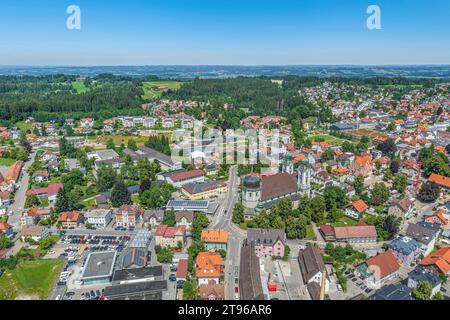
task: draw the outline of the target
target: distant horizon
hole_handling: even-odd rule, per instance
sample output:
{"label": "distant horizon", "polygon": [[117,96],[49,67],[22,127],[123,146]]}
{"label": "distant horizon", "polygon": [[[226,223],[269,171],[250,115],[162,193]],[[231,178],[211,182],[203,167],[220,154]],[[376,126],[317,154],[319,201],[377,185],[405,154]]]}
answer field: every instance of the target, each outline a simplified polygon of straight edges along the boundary
{"label": "distant horizon", "polygon": [[410,67],[421,66],[425,67],[430,66],[450,66],[450,62],[448,63],[432,63],[410,64],[116,64],[118,65],[112,64],[104,65],[100,64],[96,65],[77,65],[79,64],[67,65],[0,65],[0,68],[12,68],[16,67],[21,68],[80,68],[106,67],[104,68],[113,67],[223,67],[294,67],[364,67]]}

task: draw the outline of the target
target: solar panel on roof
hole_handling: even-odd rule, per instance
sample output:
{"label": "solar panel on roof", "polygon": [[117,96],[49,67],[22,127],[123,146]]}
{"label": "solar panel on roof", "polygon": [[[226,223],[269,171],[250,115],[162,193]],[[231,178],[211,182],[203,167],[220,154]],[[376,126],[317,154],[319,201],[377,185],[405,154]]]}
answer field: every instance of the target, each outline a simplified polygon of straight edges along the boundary
{"label": "solar panel on roof", "polygon": [[124,256],[123,261],[123,267],[127,267],[131,265],[132,259],[132,252],[130,252]]}

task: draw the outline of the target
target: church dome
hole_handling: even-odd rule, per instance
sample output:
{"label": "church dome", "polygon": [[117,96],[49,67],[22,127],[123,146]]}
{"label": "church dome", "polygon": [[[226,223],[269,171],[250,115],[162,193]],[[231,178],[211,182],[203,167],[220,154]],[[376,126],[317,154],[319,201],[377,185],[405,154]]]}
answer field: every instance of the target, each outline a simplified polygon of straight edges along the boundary
{"label": "church dome", "polygon": [[243,184],[245,188],[250,189],[259,189],[261,186],[261,181],[259,177],[255,176],[246,176],[245,178],[244,176]]}

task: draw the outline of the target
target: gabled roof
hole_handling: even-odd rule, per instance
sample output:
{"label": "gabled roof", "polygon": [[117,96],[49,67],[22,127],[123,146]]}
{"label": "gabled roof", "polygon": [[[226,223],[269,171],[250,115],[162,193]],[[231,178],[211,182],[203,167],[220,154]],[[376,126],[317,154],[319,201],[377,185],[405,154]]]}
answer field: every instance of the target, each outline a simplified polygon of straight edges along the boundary
{"label": "gabled roof", "polygon": [[370,238],[375,237],[376,239],[377,235],[376,228],[373,226],[350,226],[346,227],[334,227],[335,235],[336,239],[340,239],[359,238]]}
{"label": "gabled roof", "polygon": [[401,267],[391,250],[382,253],[374,257],[367,259],[365,262],[375,278],[375,279],[380,280],[397,271]]}
{"label": "gabled roof", "polygon": [[443,248],[442,248],[436,252],[429,255],[423,259],[420,263],[420,265],[425,266],[435,265],[442,273],[446,274],[450,272],[450,247],[445,247]]}
{"label": "gabled roof", "polygon": [[325,271],[325,266],[321,255],[319,249],[310,246],[305,249],[299,251],[298,260],[302,274],[303,280],[306,285],[317,273]]}
{"label": "gabled roof", "polygon": [[297,186],[295,176],[287,173],[281,173],[279,174],[273,175],[265,177],[262,182],[263,183],[262,190],[261,200],[264,201],[283,196],[297,192]]}
{"label": "gabled roof", "polygon": [[450,188],[450,178],[440,175],[434,173],[432,174],[431,174],[428,180],[429,182],[433,182],[441,186],[448,188]]}
{"label": "gabled roof", "polygon": [[196,270],[196,278],[203,277],[209,278],[212,277],[220,277],[221,273],[221,269],[222,261],[221,254],[217,252],[201,252],[197,255],[196,262],[197,267]]}
{"label": "gabled roof", "polygon": [[206,229],[202,231],[201,236],[201,242],[220,243],[227,243],[228,241],[228,232],[223,230],[214,229]]}
{"label": "gabled roof", "polygon": [[352,204],[353,208],[361,214],[362,213],[368,209],[369,207],[364,201],[360,199],[360,200],[353,201]]}

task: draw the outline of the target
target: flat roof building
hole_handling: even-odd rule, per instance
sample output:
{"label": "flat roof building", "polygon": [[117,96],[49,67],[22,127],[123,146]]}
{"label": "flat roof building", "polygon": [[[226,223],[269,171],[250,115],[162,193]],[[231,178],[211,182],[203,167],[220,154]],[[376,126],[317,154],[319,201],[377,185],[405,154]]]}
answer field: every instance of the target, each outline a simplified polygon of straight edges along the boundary
{"label": "flat roof building", "polygon": [[117,251],[107,251],[105,252],[93,252],[88,255],[84,269],[80,279],[84,285],[89,285],[107,283],[111,281],[113,273],[115,263],[117,255]]}

